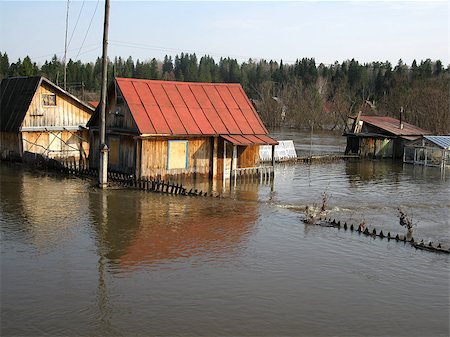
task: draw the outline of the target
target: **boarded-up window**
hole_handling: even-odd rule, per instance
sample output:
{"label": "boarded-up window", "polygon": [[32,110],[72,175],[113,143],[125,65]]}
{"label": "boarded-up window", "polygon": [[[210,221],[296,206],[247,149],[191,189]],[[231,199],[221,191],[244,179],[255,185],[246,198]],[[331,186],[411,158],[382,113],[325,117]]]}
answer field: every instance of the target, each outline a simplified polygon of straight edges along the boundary
{"label": "boarded-up window", "polygon": [[56,94],[42,94],[42,102],[44,106],[56,106]]}
{"label": "boarded-up window", "polygon": [[168,162],[167,169],[187,169],[188,159],[188,141],[172,140],[174,141],[168,141]]}

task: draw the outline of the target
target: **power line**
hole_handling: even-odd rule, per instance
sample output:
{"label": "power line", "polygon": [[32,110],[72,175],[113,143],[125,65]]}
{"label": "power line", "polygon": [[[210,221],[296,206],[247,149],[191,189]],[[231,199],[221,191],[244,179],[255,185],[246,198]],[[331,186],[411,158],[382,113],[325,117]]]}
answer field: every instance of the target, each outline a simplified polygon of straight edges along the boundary
{"label": "power line", "polygon": [[[187,51],[180,48],[166,47],[153,45],[149,45],[136,43],[124,42],[125,41],[110,40],[110,43],[113,45],[138,49],[147,50],[158,50],[168,52],[184,52]],[[240,59],[250,59],[248,58],[257,59],[262,59],[260,58],[252,57],[240,55],[229,55],[231,54],[226,55],[223,53],[213,53],[206,51],[189,51],[192,53],[207,54],[207,55],[224,57],[232,57]]]}
{"label": "power line", "polygon": [[[179,48],[159,46],[155,45],[151,45],[136,43],[114,40],[110,40],[110,44],[118,46],[144,50],[155,50],[167,52],[176,52],[174,53],[186,52],[186,50]],[[216,52],[200,51],[188,51],[189,52],[198,54],[202,54],[219,57],[231,57],[240,60],[246,61],[250,59],[255,60],[267,60],[267,58],[263,57],[250,56],[231,54],[220,53]],[[284,60],[280,58],[286,64],[294,64],[298,60]],[[330,66],[333,64],[329,64],[316,61],[316,64],[323,64],[326,66]]]}
{"label": "power line", "polygon": [[97,0],[96,6],[94,12],[92,16],[87,30],[81,46],[75,59],[78,59],[79,53],[80,55],[81,50],[83,47],[85,42],[90,29],[97,10],[99,4],[99,0]]}
{"label": "power line", "polygon": [[[64,51],[60,51],[49,54],[43,55],[33,57],[34,61],[36,59],[40,59],[45,58],[56,55],[63,55],[64,53]],[[93,44],[85,46],[85,48],[89,48],[93,46],[98,46],[99,44],[100,43],[96,43],[94,44]],[[75,48],[66,50],[69,52],[69,51],[73,51],[79,49],[78,47]],[[83,54],[85,53],[80,53]]]}
{"label": "power line", "polygon": [[85,0],[83,0],[82,5],[80,10],[74,27],[68,43],[68,47],[69,47],[73,37],[78,24],[79,20],[80,19],[83,8],[84,8]]}

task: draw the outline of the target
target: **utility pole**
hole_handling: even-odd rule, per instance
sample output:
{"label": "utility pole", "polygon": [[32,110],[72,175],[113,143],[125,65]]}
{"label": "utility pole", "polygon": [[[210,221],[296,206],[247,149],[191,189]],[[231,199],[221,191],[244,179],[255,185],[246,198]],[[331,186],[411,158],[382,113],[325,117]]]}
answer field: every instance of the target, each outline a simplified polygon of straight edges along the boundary
{"label": "utility pole", "polygon": [[64,61],[64,90],[67,90],[66,86],[67,78],[67,46],[68,28],[69,12],[69,8],[70,0],[68,0],[67,3],[66,21],[65,34],[65,42]]}
{"label": "utility pole", "polygon": [[100,112],[100,137],[99,141],[100,149],[99,178],[99,187],[103,189],[107,187],[107,180],[108,158],[108,147],[106,143],[106,120],[105,116],[106,112],[106,103],[107,81],[107,49],[108,39],[109,17],[109,0],[105,0],[105,16],[104,21],[103,44],[102,67],[102,84],[101,89]]}

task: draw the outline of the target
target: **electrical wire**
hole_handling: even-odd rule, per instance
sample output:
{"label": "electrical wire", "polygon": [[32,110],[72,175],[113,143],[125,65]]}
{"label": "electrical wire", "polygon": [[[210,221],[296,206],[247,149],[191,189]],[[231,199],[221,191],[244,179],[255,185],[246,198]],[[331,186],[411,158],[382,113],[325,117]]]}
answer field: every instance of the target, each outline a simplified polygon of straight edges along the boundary
{"label": "electrical wire", "polygon": [[[46,58],[51,56],[58,55],[63,55],[64,53],[64,51],[60,51],[49,54],[43,55],[42,55],[35,57],[33,57],[33,60],[38,59]],[[85,46],[85,48],[89,48],[95,46],[97,46],[102,43],[94,43],[96,44],[92,44]],[[74,51],[80,48],[77,47],[76,48],[70,49],[67,50],[69,51]],[[83,54],[82,52],[81,54]]]}
{"label": "electrical wire", "polygon": [[94,18],[97,11],[98,6],[99,4],[99,0],[97,0],[96,6],[94,12],[92,16],[87,30],[81,46],[76,57],[75,56],[75,60],[77,60],[79,55],[80,55],[81,50],[83,47],[87,37],[92,24]]}
{"label": "electrical wire", "polygon": [[80,19],[83,8],[84,8],[85,0],[83,0],[81,8],[79,12],[78,17],[77,19],[71,35],[68,43],[67,47],[69,47],[73,37],[78,24],[79,20]]}

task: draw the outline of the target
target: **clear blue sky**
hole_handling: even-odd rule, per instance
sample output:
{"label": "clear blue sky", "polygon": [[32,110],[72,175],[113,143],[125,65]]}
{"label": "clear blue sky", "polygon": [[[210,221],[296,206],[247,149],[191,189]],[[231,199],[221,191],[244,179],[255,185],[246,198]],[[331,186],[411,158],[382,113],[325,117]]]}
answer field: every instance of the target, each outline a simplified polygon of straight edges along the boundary
{"label": "clear blue sky", "polygon": [[[412,2],[398,1],[330,1],[326,2],[314,1],[293,2],[265,1],[190,2],[186,1],[111,1],[111,6],[109,40],[109,56],[132,56],[134,60],[163,59],[165,54],[174,56],[182,52],[196,53],[198,57],[208,54],[216,58],[231,56],[241,62],[250,58],[294,62],[297,58],[314,57],[318,63],[328,64],[353,58],[361,62],[389,61],[395,65],[400,58],[409,65],[415,59],[440,59],[446,65],[450,64],[449,47],[449,1],[416,1]],[[55,54],[59,57],[63,57],[65,30],[65,22],[67,1],[0,1],[0,52],[7,52],[11,62],[29,55],[33,61],[41,64]],[[69,48],[68,58],[94,61],[101,53],[104,1],[92,1],[71,0],[69,15],[69,39],[73,35]],[[86,37],[91,18],[92,24]]]}

